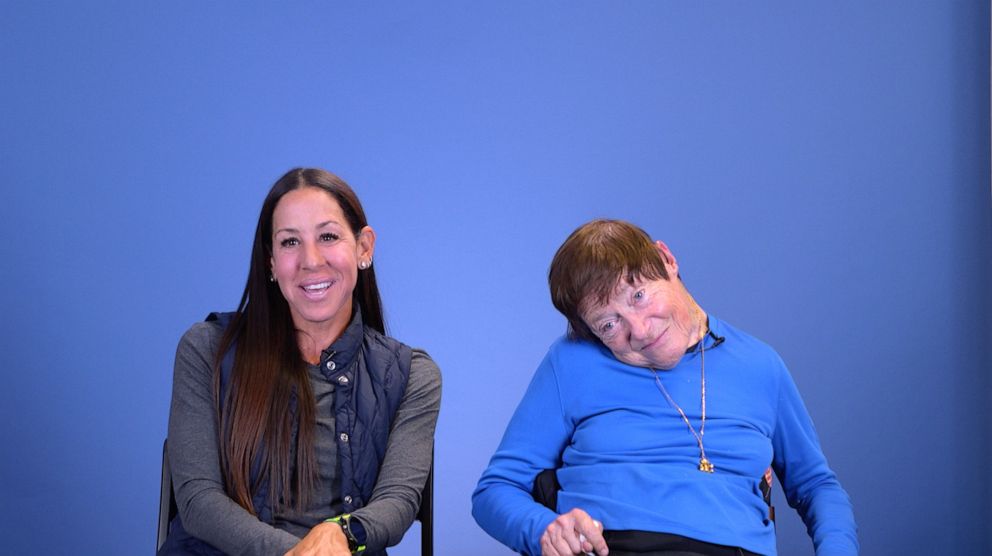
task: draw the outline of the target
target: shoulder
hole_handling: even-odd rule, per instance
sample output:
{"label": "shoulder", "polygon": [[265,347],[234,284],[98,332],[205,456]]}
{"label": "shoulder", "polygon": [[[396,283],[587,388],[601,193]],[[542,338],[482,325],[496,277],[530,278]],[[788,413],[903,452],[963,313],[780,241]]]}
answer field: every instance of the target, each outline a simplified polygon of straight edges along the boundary
{"label": "shoulder", "polygon": [[176,351],[174,371],[174,379],[177,384],[195,384],[208,385],[213,375],[214,362],[225,328],[216,322],[199,322],[194,324],[184,333],[179,342]]}
{"label": "shoulder", "polygon": [[410,352],[412,348],[396,339],[381,333],[374,329],[363,325],[363,330],[364,342],[367,349],[379,350],[383,350],[391,353],[398,357]]}
{"label": "shoulder", "polygon": [[412,348],[412,355],[410,371],[408,382],[408,389],[412,390],[433,391],[439,391],[442,383],[441,373],[439,367],[429,355],[423,349],[417,348]]}
{"label": "shoulder", "polygon": [[407,353],[410,358],[410,366],[408,383],[420,386],[421,385],[428,387],[435,385],[439,388],[441,381],[441,375],[439,367],[425,350],[421,348],[414,348],[394,338],[380,333],[370,328],[366,327],[364,332],[366,344],[375,349],[385,350],[402,361]]}
{"label": "shoulder", "polygon": [[725,338],[726,343],[738,350],[751,354],[755,356],[779,359],[778,354],[774,348],[762,340],[726,322],[711,316],[710,317],[710,328],[717,336]]}
{"label": "shoulder", "polygon": [[615,362],[615,358],[603,345],[586,340],[574,339],[564,335],[555,340],[551,345],[545,358],[545,363],[550,365],[558,372],[567,372],[573,369],[587,369],[592,365]]}
{"label": "shoulder", "polygon": [[202,321],[193,324],[183,335],[180,340],[178,348],[179,351],[190,351],[198,353],[214,354],[219,345],[225,329],[218,321]]}
{"label": "shoulder", "polygon": [[420,348],[412,348],[411,371],[411,376],[416,375],[422,375],[429,378],[432,381],[440,382],[441,375],[439,367],[426,351]]}
{"label": "shoulder", "polygon": [[[714,364],[721,360],[726,364],[732,365],[738,372],[747,373],[748,378],[770,381],[770,385],[777,385],[783,376],[788,375],[788,369],[777,351],[764,341],[725,322],[710,316],[710,328],[719,337],[725,338],[720,347],[713,350]],[[708,360],[711,355],[707,353]]]}

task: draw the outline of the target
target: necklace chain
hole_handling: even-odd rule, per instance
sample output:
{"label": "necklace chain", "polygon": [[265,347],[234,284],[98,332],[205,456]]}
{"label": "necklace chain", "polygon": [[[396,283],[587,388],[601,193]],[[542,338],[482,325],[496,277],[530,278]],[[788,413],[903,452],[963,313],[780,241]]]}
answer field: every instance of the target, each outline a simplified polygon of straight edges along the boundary
{"label": "necklace chain", "polygon": [[706,391],[705,368],[705,339],[709,329],[707,329],[699,343],[700,348],[701,370],[701,424],[698,434],[697,432],[682,409],[668,393],[660,379],[658,370],[651,368],[657,387],[665,397],[670,405],[676,409],[696,440],[700,451],[700,459],[698,469],[703,472],[711,473],[714,472],[714,466],[706,457],[703,439],[705,433],[706,411]]}

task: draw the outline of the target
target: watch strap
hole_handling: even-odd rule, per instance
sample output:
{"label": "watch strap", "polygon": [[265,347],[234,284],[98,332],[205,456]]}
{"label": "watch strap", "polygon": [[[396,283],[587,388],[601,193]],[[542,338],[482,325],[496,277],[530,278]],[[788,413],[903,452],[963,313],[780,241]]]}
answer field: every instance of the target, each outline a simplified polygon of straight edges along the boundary
{"label": "watch strap", "polygon": [[366,545],[360,544],[352,529],[351,516],[350,514],[341,514],[341,515],[330,518],[324,521],[336,523],[340,526],[348,542],[349,549],[354,555],[362,552],[366,549]]}

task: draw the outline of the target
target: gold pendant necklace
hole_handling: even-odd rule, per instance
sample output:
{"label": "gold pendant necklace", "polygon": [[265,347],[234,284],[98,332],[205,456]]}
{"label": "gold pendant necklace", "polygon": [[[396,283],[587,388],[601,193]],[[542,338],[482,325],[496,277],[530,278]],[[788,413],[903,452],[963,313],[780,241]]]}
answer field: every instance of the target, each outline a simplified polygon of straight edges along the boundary
{"label": "gold pendant necklace", "polygon": [[658,370],[651,368],[658,388],[665,397],[671,406],[676,409],[696,440],[700,451],[700,458],[698,468],[701,472],[714,473],[714,466],[706,457],[703,440],[703,436],[705,432],[706,410],[705,353],[705,348],[704,344],[708,329],[700,339],[701,377],[701,405],[702,412],[700,429],[698,433],[692,425],[683,410],[673,399],[668,393],[660,379]]}

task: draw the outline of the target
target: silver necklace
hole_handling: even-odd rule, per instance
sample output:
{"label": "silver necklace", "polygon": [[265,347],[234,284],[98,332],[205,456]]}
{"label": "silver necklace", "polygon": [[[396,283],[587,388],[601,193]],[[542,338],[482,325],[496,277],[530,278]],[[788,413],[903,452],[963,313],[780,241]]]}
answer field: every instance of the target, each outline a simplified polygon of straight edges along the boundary
{"label": "silver necklace", "polygon": [[705,348],[704,344],[708,329],[703,335],[700,341],[701,377],[701,406],[702,411],[700,428],[698,434],[682,409],[673,399],[668,393],[660,379],[658,371],[652,367],[651,370],[654,376],[657,387],[665,397],[670,405],[676,409],[696,440],[700,451],[700,458],[698,468],[701,472],[714,473],[714,466],[706,457],[703,438],[705,432],[706,410],[706,391],[705,368]]}

